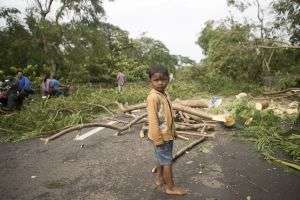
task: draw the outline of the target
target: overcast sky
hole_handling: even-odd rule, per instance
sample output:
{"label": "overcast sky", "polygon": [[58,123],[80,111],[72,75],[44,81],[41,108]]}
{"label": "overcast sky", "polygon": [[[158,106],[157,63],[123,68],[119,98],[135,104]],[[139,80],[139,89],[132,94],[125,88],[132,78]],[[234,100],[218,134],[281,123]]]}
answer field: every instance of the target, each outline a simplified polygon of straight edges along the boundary
{"label": "overcast sky", "polygon": [[[199,61],[202,57],[201,50],[195,43],[198,35],[207,20],[219,20],[224,18],[229,15],[228,7],[226,5],[226,0],[209,0],[207,1],[195,0],[116,0],[113,2],[109,2],[105,0],[104,6],[107,16],[106,15],[107,21],[129,32],[131,37],[139,37],[142,33],[146,32],[146,35],[162,41],[170,50],[172,54],[178,54],[189,57],[197,61]],[[0,0],[0,6],[16,7],[23,10],[26,4],[33,0]],[[249,11],[246,15],[255,17],[255,12]]]}
{"label": "overcast sky", "polygon": [[226,0],[210,0],[208,1],[192,0],[117,0],[113,2],[105,3],[105,7],[107,14],[107,20],[113,24],[118,25],[122,28],[128,30],[132,37],[138,37],[144,32],[146,32],[148,36],[161,40],[170,50],[172,54],[179,54],[184,56],[188,56],[194,60],[199,61],[201,54],[201,50],[195,43],[198,35],[205,22],[210,19],[221,19],[228,15],[226,4]]}

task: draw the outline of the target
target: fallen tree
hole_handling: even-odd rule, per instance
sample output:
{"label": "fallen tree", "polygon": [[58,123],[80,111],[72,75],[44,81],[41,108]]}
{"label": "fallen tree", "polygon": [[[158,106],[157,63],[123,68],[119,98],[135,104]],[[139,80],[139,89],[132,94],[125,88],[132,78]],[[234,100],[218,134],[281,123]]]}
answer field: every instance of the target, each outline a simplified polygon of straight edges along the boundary
{"label": "fallen tree", "polygon": [[122,127],[120,127],[103,123],[91,123],[83,124],[68,128],[61,131],[49,137],[45,138],[41,138],[41,140],[45,142],[46,145],[50,140],[53,140],[67,133],[83,129],[84,128],[99,127],[103,127],[111,129],[118,131],[117,134],[118,135],[127,130],[133,125],[148,115],[146,114],[142,114],[142,115],[137,117],[126,125]]}
{"label": "fallen tree", "polygon": [[[203,107],[207,107],[208,103],[204,100],[186,100],[182,101],[177,99],[172,105],[174,110],[181,113],[181,120],[185,122],[185,124],[176,124],[176,130],[186,131],[189,130],[195,130],[199,131],[201,128],[201,132],[206,131],[210,131],[215,129],[215,125],[208,125],[205,123],[195,123],[193,124],[189,122],[196,122],[188,119],[190,115],[200,118],[202,121],[207,120],[224,122],[224,124],[228,124],[232,125],[234,120],[230,118],[219,115],[218,116],[209,114],[205,112],[194,108]],[[125,106],[119,102],[115,102],[119,107],[122,113],[126,114],[130,117],[134,117],[135,118],[126,125],[121,127],[113,125],[102,123],[93,123],[81,124],[73,127],[69,127],[53,135],[45,138],[40,139],[46,143],[59,137],[67,133],[74,131],[80,130],[85,128],[98,127],[104,127],[118,131],[116,135],[121,135],[133,125],[137,123],[142,122],[146,123],[146,119],[144,119],[147,115],[147,113],[141,114],[137,116],[133,114],[127,114],[133,111],[144,109],[146,108],[146,103],[142,103],[134,105],[129,106]],[[183,136],[178,136],[182,139],[188,140]],[[106,106],[104,109],[110,111]],[[98,106],[102,108],[104,106]]]}

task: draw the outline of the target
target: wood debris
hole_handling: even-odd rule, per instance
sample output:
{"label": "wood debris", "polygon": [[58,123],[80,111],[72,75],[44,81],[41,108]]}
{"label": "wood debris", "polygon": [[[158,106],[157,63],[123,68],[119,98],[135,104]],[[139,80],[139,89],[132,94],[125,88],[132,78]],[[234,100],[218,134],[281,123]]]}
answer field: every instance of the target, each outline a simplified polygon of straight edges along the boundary
{"label": "wood debris", "polygon": [[[188,150],[192,148],[203,141],[208,138],[213,138],[216,136],[213,134],[208,134],[209,131],[214,131],[216,127],[216,123],[220,122],[227,126],[233,126],[235,122],[234,117],[226,115],[213,115],[207,112],[208,105],[208,101],[201,99],[199,100],[177,100],[172,103],[173,110],[176,114],[176,120],[175,125],[177,133],[177,138],[185,141],[189,143],[182,149],[177,152],[174,157],[174,161],[178,159],[181,156]],[[127,122],[122,120],[121,124],[125,124],[124,126],[110,125],[103,123],[90,123],[78,125],[73,127],[69,127],[49,137],[40,139],[46,143],[59,137],[67,133],[80,130],[84,128],[99,127],[103,127],[111,129],[117,131],[117,135],[121,135],[126,133],[125,131],[129,130],[131,126],[140,123],[144,123],[144,125],[139,132],[139,136],[142,138],[147,138],[147,119],[146,104],[142,103],[134,105],[124,105],[118,102],[114,102],[118,105],[120,112],[121,110],[122,115],[133,119]],[[109,110],[114,117],[117,114]],[[106,110],[109,108],[103,108],[102,106],[98,106]]]}

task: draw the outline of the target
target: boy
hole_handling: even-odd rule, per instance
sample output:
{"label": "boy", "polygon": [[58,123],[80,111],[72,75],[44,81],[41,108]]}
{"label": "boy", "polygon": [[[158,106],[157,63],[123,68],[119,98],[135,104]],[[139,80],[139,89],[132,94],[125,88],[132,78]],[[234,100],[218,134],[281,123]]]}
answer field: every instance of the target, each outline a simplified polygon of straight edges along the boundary
{"label": "boy", "polygon": [[158,165],[156,169],[157,176],[156,181],[157,186],[163,186],[165,193],[169,194],[178,195],[183,195],[188,192],[184,189],[174,185],[172,170],[172,157],[173,141],[175,138],[175,127],[172,110],[171,104],[168,95],[164,92],[169,82],[169,74],[167,69],[162,66],[152,66],[149,71],[150,85],[152,89],[149,94],[147,98],[147,106],[149,127],[148,138],[153,141],[154,146],[155,156],[158,162]]}

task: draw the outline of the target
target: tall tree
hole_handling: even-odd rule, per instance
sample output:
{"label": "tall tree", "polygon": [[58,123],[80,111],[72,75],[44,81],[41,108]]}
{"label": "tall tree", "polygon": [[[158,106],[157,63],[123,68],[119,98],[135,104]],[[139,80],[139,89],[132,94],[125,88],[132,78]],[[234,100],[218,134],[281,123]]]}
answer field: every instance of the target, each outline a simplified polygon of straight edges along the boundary
{"label": "tall tree", "polygon": [[9,67],[15,66],[17,67],[26,65],[30,61],[32,54],[32,40],[31,35],[27,29],[24,26],[19,19],[20,11],[14,8],[0,8],[0,18],[4,19],[6,23],[6,26],[0,28],[0,69],[4,71],[5,73],[9,72]]}
{"label": "tall tree", "polygon": [[276,0],[272,2],[272,6],[276,14],[276,19],[277,19],[275,24],[276,28],[285,28],[286,30],[290,35],[290,41],[292,44],[296,44],[300,45],[300,1],[298,0]]}
{"label": "tall tree", "polygon": [[[80,20],[78,21],[95,22],[99,22],[101,17],[104,15],[104,11],[101,0],[38,0],[34,0],[33,6],[30,10],[38,15],[39,19],[37,20],[38,26],[36,26],[39,30],[43,47],[43,51],[47,60],[47,64],[52,67],[51,73],[55,74],[57,69],[57,58],[59,58],[60,52],[61,39],[63,35],[61,28],[62,22],[67,13],[72,13],[70,17],[73,21]],[[56,13],[54,20],[47,16],[51,13]],[[53,7],[54,3],[61,6],[57,7],[59,8]],[[55,40],[51,41],[51,38]]]}

